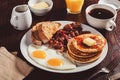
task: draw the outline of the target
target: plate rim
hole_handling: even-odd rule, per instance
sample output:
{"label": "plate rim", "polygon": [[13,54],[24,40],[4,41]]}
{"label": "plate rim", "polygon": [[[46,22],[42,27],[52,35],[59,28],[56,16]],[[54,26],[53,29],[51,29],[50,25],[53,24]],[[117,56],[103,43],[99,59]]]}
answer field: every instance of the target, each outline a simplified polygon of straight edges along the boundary
{"label": "plate rim", "polygon": [[[89,64],[87,66],[89,67],[84,67],[86,68],[82,67],[82,70],[73,70],[75,69],[69,70],[58,70],[50,69],[40,65],[34,61],[28,56],[25,55],[28,53],[25,53],[22,49],[24,48],[22,48],[25,37],[27,37],[28,34],[30,34],[31,29],[29,30],[25,33],[21,39],[20,44],[20,49],[21,53],[26,60],[34,66],[39,68],[40,69],[51,72],[58,73],[75,73],[85,71],[92,68],[96,66],[102,62],[106,56],[108,51],[108,45],[107,41],[106,44],[104,48],[105,48],[107,49],[105,50],[106,49],[102,50],[104,51],[104,55],[101,55],[103,54],[100,55],[104,57],[101,57],[97,60],[93,62],[91,62],[94,64],[90,65],[92,63],[86,63]],[[83,26],[87,26],[87,27],[93,30],[104,37],[100,32],[93,28],[88,25],[84,24],[82,24],[82,28]],[[66,24],[74,22],[75,21],[57,21],[55,22],[60,22],[62,24]],[[25,51],[27,52],[27,50]],[[84,28],[83,29],[84,31]],[[27,43],[26,44],[27,46]]]}

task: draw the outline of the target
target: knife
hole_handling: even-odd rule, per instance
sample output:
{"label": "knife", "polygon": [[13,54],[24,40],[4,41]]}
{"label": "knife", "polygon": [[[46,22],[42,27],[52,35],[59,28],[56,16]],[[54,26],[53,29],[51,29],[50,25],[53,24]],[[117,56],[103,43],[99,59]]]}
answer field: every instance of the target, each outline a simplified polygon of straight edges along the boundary
{"label": "knife", "polygon": [[109,74],[112,70],[113,72],[114,68],[117,68],[115,67],[119,64],[120,60],[120,57],[118,56],[114,58],[107,66],[102,68],[98,71],[89,77],[87,80],[92,80],[96,77],[97,77],[98,74],[102,73]]}

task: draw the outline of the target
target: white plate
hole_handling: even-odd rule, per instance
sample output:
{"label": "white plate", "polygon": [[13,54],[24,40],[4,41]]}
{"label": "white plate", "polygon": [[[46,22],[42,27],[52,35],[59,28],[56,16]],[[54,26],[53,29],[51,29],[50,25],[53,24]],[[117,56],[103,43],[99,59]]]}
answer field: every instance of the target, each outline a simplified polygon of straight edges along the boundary
{"label": "white plate", "polygon": [[[44,67],[38,64],[34,61],[28,56],[27,48],[30,43],[31,45],[31,38],[30,40],[31,30],[29,30],[22,38],[21,40],[20,47],[21,52],[25,59],[33,65],[41,69],[52,72],[61,73],[72,73],[84,71],[94,67],[100,63],[105,57],[107,54],[108,48],[108,44],[106,44],[99,59],[93,62],[85,64],[83,64],[74,69],[70,70],[55,70]],[[82,24],[83,31],[90,31],[90,32],[102,35],[101,33],[94,29],[84,24]],[[59,22],[63,25],[60,27],[62,27],[66,24],[72,23],[72,21],[57,21]]]}

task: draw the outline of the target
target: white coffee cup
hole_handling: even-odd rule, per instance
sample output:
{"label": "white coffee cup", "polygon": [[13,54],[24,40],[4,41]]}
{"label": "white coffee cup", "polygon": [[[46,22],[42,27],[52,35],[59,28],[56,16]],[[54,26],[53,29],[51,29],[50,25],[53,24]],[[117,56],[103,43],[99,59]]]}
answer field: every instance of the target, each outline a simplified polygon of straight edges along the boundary
{"label": "white coffee cup", "polygon": [[[115,28],[113,27],[117,27],[116,26],[115,20],[117,15],[117,11],[113,8],[107,5],[103,4],[93,4],[87,7],[85,12],[86,14],[86,19],[88,23],[89,24],[94,27],[97,28],[101,29],[105,29],[109,31],[111,31]],[[109,11],[113,13],[113,16],[109,18],[103,19],[97,18],[90,15],[90,11],[94,9],[104,9]],[[100,12],[100,14],[101,14],[101,13]],[[106,16],[105,15],[105,17],[106,17]]]}
{"label": "white coffee cup", "polygon": [[14,7],[12,11],[11,19],[10,22],[16,30],[24,30],[30,28],[30,27],[32,23],[32,18],[31,13],[28,7],[28,5],[24,4],[23,5],[19,5]]}

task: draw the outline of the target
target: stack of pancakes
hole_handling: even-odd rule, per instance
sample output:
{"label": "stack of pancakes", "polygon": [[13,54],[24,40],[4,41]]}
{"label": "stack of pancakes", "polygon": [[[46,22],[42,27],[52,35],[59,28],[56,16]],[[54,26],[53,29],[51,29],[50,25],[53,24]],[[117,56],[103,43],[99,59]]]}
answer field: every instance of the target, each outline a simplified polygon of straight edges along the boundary
{"label": "stack of pancakes", "polygon": [[[69,41],[67,45],[68,50],[67,55],[69,59],[70,57],[70,61],[71,60],[76,63],[76,62],[79,63],[87,63],[92,62],[98,59],[99,58],[106,43],[106,39],[103,37],[97,34],[95,34],[89,33],[91,34],[83,34],[75,37],[70,40]],[[86,38],[90,38],[96,41],[96,44],[91,46],[87,46],[87,45],[83,43],[83,40]]]}

